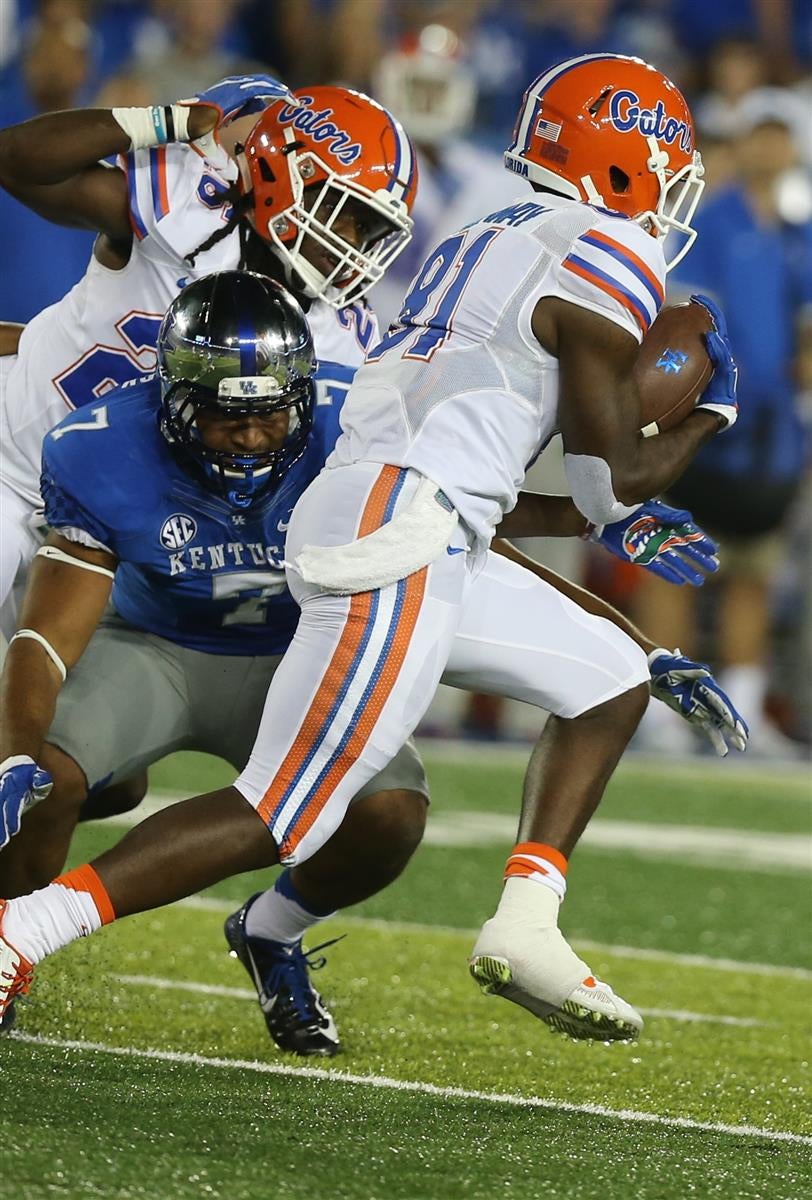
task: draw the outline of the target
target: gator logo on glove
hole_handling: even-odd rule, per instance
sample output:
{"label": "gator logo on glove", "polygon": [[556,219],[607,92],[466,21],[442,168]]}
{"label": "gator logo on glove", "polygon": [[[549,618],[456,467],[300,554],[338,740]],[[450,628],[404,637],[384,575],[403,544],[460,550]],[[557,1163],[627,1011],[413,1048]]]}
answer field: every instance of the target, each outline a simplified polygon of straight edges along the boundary
{"label": "gator logo on glove", "polygon": [[623,548],[631,562],[644,566],[671,549],[702,540],[705,535],[700,529],[677,533],[672,529],[663,528],[662,522],[655,517],[647,515],[631,523],[623,535]]}

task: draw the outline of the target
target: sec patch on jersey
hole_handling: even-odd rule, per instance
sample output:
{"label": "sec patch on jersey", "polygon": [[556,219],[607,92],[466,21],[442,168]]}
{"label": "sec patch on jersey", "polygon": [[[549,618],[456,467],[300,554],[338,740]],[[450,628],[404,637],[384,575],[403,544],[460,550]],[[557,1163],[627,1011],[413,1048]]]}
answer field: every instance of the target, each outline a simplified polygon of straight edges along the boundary
{"label": "sec patch on jersey", "polygon": [[641,399],[641,432],[645,438],[667,431],[681,423],[692,410],[712,377],[713,366],[706,349],[703,335],[713,329],[711,317],[703,305],[691,301],[663,308],[653,323],[640,348],[634,371]]}

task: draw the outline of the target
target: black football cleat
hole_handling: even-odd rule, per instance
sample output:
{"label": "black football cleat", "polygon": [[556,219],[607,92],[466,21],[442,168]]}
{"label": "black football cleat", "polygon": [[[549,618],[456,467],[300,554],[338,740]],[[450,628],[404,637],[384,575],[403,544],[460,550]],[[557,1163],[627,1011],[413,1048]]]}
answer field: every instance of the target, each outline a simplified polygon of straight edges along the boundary
{"label": "black football cleat", "polygon": [[312,956],[340,939],[334,939],[305,953],[300,940],[289,944],[247,935],[245,928],[246,916],[256,894],[240,909],[227,918],[223,929],[232,956],[238,958],[246,969],[258,993],[258,998],[269,1034],[279,1049],[303,1056],[333,1057],[341,1048],[334,1020],[310,981],[308,969],[316,970],[324,966],[325,959]]}

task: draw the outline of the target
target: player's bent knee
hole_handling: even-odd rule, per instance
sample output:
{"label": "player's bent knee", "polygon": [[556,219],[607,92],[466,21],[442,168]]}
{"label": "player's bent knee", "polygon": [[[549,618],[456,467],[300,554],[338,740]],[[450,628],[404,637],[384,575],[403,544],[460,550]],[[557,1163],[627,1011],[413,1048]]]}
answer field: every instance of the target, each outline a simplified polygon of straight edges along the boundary
{"label": "player's bent knee", "polygon": [[80,822],[107,818],[131,811],[140,805],[146,795],[148,787],[148,779],[146,771],[89,794],[82,805],[79,815]]}
{"label": "player's bent knee", "polygon": [[353,846],[353,856],[362,855],[372,866],[389,874],[400,872],[409,860],[422,839],[426,824],[427,800],[422,793],[408,789],[394,789],[376,792],[362,798],[351,807],[341,830],[342,840]]}
{"label": "player's bent knee", "polygon": [[49,772],[53,780],[53,789],[48,799],[50,808],[77,813],[87,798],[88,790],[87,781],[83,771],[74,759],[54,745],[46,742],[38,758],[39,765]]}
{"label": "player's bent knee", "polygon": [[640,683],[583,713],[581,717],[589,719],[597,718],[615,722],[620,726],[630,727],[633,732],[646,710],[650,697],[648,684]]}

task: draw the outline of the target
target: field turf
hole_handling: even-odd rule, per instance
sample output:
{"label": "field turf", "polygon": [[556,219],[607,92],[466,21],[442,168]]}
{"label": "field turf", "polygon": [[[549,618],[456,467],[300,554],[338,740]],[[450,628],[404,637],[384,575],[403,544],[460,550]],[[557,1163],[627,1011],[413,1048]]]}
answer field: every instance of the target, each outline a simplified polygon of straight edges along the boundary
{"label": "field turf", "polygon": [[[345,1052],[329,1064],[282,1057],[269,1043],[244,970],[225,954],[222,918],[271,876],[241,876],[185,903],[112,926],[42,965],[14,1036],[0,1040],[0,1161],[6,1194],[28,1200],[50,1197],[161,1200],[201,1196],[237,1200],[448,1200],[513,1195],[528,1200],[706,1200],[798,1200],[812,1195],[812,1108],[810,1101],[812,946],[812,797],[806,777],[725,763],[656,769],[633,761],[617,773],[592,834],[574,857],[562,926],[595,971],[644,1012],[647,1027],[637,1046],[574,1043],[553,1035],[521,1009],[478,994],[464,966],[476,928],[495,906],[521,780],[521,757],[470,750],[444,752],[425,746],[434,800],[427,839],[403,878],[381,896],[318,929],[318,941],[346,932],[317,981],[340,1026]],[[175,756],[153,773],[154,788],[188,795],[231,778],[227,768],[202,758]],[[76,839],[74,861],[84,861],[123,833],[110,821],[84,827]]]}

